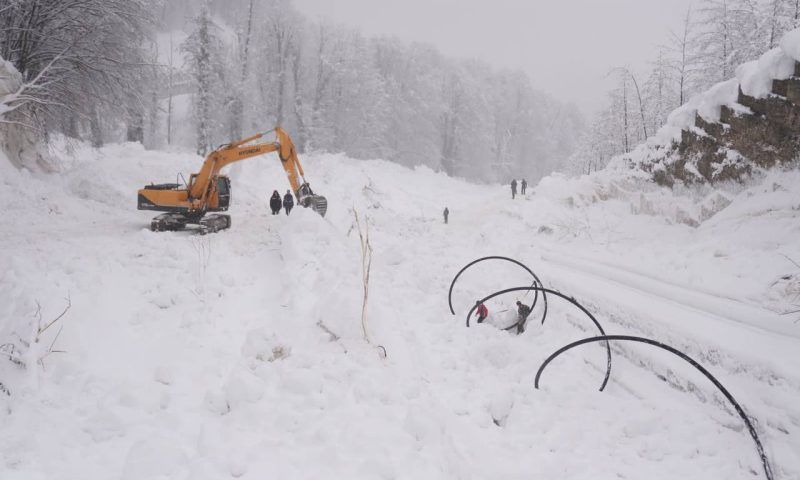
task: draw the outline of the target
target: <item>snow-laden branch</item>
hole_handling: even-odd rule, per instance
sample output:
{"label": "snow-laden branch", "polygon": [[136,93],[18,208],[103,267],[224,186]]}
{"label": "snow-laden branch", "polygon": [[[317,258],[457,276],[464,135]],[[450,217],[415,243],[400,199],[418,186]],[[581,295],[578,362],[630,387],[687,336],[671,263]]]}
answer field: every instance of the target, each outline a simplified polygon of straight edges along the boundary
{"label": "snow-laden branch", "polygon": [[[55,82],[48,79],[48,74],[69,49],[67,48],[52,58],[44,68],[32,79],[26,82],[21,82],[15,91],[0,97],[0,124],[16,125],[32,129],[36,128],[33,124],[17,120],[9,120],[8,115],[27,105],[32,104],[43,106],[60,106],[64,108],[64,104],[51,98],[48,94],[48,88]],[[22,77],[10,63],[4,61],[4,66],[10,73],[0,76],[0,80],[14,81],[15,74]]]}

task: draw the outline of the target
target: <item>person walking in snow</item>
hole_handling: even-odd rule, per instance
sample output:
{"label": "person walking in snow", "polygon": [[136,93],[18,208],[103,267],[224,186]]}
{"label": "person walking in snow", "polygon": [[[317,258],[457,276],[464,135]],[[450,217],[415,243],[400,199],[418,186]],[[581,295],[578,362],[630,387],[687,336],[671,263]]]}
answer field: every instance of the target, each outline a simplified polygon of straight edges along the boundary
{"label": "person walking in snow", "polygon": [[476,304],[477,309],[476,309],[478,317],[477,322],[478,323],[482,323],[488,316],[488,310],[486,306],[482,303],[479,301],[477,301]]}
{"label": "person walking in snow", "polygon": [[527,181],[524,179],[522,179],[521,182],[521,194],[524,195],[526,194],[527,185]]}
{"label": "person walking in snow", "polygon": [[517,301],[516,304],[518,308],[518,312],[517,333],[520,334],[524,332],[527,319],[531,312],[531,308],[519,301]]}
{"label": "person walking in snow", "polygon": [[512,200],[515,198],[517,190],[517,184],[516,179],[512,179],[511,183],[512,199]]}
{"label": "person walking in snow", "polygon": [[294,199],[290,191],[288,190],[287,190],[285,195],[283,198],[283,206],[286,212],[287,217],[288,216],[294,205]]}
{"label": "person walking in snow", "polygon": [[272,211],[272,215],[277,215],[280,211],[282,203],[281,204],[281,199],[280,195],[277,190],[274,190],[269,202],[271,211]]}
{"label": "person walking in snow", "polygon": [[447,207],[446,206],[443,212],[444,219],[444,223],[447,224],[448,224],[449,211]]}

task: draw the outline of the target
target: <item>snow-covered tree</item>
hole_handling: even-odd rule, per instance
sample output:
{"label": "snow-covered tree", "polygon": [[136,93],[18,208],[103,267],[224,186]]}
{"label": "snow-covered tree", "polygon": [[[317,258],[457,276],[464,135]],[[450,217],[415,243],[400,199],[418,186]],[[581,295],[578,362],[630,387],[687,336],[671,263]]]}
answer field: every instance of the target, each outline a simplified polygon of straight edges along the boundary
{"label": "snow-covered tree", "polygon": [[659,49],[657,57],[652,63],[653,68],[643,87],[644,106],[643,111],[646,117],[645,121],[648,129],[651,133],[655,133],[665,122],[668,114],[675,108],[681,105],[681,94],[675,90],[681,88],[681,78],[675,79],[675,74],[681,75],[681,69],[676,69],[669,56],[668,51],[663,47]]}
{"label": "snow-covered tree", "polygon": [[212,19],[208,4],[206,2],[192,21],[192,31],[182,46],[190,66],[190,72],[196,89],[194,97],[194,117],[196,132],[196,146],[198,155],[204,155],[213,148],[216,141],[216,133],[221,125],[220,116],[223,103],[220,93],[224,78],[223,57],[222,43],[219,38],[218,28]]}
{"label": "snow-covered tree", "polygon": [[758,57],[767,48],[767,43],[763,39],[764,34],[762,17],[756,0],[704,0],[698,11],[699,17],[694,45],[694,55],[700,79],[704,87],[731,78],[738,65]]}
{"label": "snow-covered tree", "polygon": [[151,75],[144,66],[148,64],[149,40],[153,26],[152,0],[92,0],[72,1],[50,0],[15,0],[3,3],[0,9],[0,56],[10,62],[23,76],[24,83],[37,79],[37,87],[29,90],[28,117],[38,126],[80,137],[90,136],[96,144],[103,143],[106,128],[121,120],[138,133]]}
{"label": "snow-covered tree", "polygon": [[771,48],[775,47],[782,36],[787,32],[793,29],[800,27],[800,0],[769,0],[763,6],[763,14],[766,18],[766,28],[768,28],[768,41],[767,48]]}

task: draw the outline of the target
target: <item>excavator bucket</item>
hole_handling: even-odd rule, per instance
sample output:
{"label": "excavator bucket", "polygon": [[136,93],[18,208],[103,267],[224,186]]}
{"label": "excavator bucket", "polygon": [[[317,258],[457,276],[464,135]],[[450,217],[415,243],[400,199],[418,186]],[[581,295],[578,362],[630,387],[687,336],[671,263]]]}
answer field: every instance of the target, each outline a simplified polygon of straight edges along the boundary
{"label": "excavator bucket", "polygon": [[310,198],[310,207],[316,212],[323,217],[324,217],[327,211],[327,206],[328,206],[326,197],[319,195],[315,195]]}
{"label": "excavator bucket", "polygon": [[319,214],[324,217],[326,213],[328,204],[326,197],[314,193],[307,182],[304,182],[298,189],[296,193],[300,204],[304,207],[309,208],[309,207]]}

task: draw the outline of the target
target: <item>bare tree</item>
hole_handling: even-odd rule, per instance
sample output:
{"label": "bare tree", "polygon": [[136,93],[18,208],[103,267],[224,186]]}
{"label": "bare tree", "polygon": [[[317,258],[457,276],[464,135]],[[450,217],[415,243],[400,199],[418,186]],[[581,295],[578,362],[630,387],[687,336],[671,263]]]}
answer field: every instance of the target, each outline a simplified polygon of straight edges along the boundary
{"label": "bare tree", "polygon": [[691,6],[687,10],[682,25],[682,30],[678,32],[670,32],[670,46],[676,58],[672,68],[676,71],[678,82],[678,89],[679,93],[678,106],[683,105],[687,100],[687,90],[693,74],[690,52],[690,41],[693,35],[692,11]]}
{"label": "bare tree", "polygon": [[[641,126],[644,136],[645,141],[648,137],[645,115],[645,109],[638,83],[634,74],[626,67],[618,67],[616,70],[621,77],[621,81],[623,88],[623,98],[625,107],[623,113],[625,119],[626,131],[628,122],[627,113],[627,82],[626,78],[630,78],[635,88],[638,102],[641,121]],[[626,146],[626,153],[629,150]],[[627,146],[627,138],[626,140],[626,144]]]}

